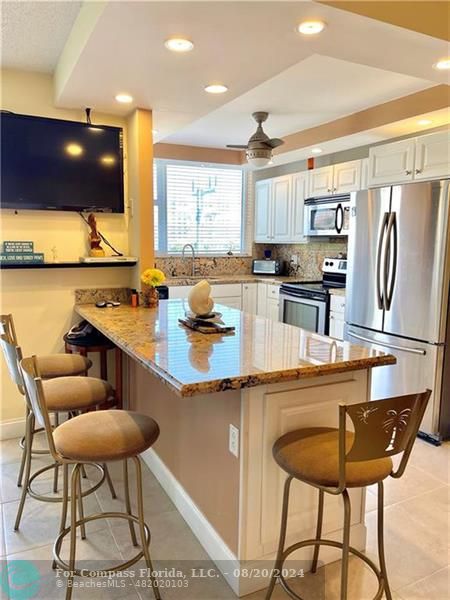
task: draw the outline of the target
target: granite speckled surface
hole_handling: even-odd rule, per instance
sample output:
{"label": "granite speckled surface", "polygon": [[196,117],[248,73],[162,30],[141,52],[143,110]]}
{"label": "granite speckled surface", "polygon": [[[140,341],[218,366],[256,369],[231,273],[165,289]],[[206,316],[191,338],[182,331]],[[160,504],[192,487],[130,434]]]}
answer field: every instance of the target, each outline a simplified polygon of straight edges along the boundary
{"label": "granite speckled surface", "polygon": [[75,304],[95,304],[96,302],[109,300],[116,301],[123,303],[129,303],[130,301],[131,290],[129,288],[121,287],[115,288],[95,288],[75,289]]}
{"label": "granite speckled surface", "polygon": [[236,389],[364,369],[396,363],[393,356],[320,335],[221,305],[217,305],[226,324],[235,326],[235,333],[230,335],[204,335],[187,329],[178,323],[178,318],[184,315],[186,302],[182,300],[161,301],[157,309],[134,308],[126,304],[116,308],[97,309],[94,305],[76,305],[76,312],[107,336],[129,355],[164,382],[179,395],[186,396]]}

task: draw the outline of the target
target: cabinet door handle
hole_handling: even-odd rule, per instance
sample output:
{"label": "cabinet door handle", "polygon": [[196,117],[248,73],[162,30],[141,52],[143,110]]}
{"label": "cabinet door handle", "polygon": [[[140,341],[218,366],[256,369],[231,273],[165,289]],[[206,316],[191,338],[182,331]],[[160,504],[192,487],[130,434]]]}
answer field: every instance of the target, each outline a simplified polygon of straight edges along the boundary
{"label": "cabinet door handle", "polygon": [[413,172],[411,170],[405,170],[405,175],[409,175]]}
{"label": "cabinet door handle", "polygon": [[420,169],[416,168],[415,170],[415,174],[419,174],[423,171]]}
{"label": "cabinet door handle", "polygon": [[330,192],[332,191],[331,188],[328,188],[327,191]]}

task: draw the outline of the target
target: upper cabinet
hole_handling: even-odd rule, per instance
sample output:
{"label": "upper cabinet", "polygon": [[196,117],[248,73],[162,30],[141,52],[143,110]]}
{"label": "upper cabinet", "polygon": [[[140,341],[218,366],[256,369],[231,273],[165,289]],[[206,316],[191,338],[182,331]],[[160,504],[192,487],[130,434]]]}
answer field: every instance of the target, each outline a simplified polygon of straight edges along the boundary
{"label": "upper cabinet", "polygon": [[257,182],[255,186],[255,242],[270,243],[298,243],[304,241],[303,232],[303,208],[307,190],[308,172],[284,176]]}
{"label": "upper cabinet", "polygon": [[369,152],[369,168],[368,183],[370,187],[375,186],[403,183],[419,180],[437,179],[450,176],[449,155],[450,131],[442,131],[418,137],[382,145],[371,148]]}
{"label": "upper cabinet", "polygon": [[314,197],[353,192],[361,189],[361,160],[356,160],[311,170],[310,173],[310,183],[309,196]]}
{"label": "upper cabinet", "polygon": [[420,180],[433,179],[450,176],[450,131],[442,131],[416,138],[416,149],[414,173],[414,180]]}

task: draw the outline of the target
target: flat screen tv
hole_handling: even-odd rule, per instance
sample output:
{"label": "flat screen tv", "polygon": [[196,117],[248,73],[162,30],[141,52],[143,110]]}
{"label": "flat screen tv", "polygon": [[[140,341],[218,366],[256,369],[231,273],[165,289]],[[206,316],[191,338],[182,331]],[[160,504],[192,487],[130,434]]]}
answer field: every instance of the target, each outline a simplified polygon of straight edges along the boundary
{"label": "flat screen tv", "polygon": [[83,123],[2,112],[0,116],[1,138],[1,208],[76,211],[124,213],[122,128],[92,125]]}

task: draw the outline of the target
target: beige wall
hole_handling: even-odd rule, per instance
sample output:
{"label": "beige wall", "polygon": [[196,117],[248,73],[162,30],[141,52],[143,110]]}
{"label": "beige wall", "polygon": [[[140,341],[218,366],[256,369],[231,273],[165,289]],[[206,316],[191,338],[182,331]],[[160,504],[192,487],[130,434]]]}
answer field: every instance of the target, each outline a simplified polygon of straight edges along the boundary
{"label": "beige wall", "polygon": [[132,409],[151,416],[158,422],[161,430],[160,436],[154,447],[157,454],[233,552],[238,554],[239,502],[239,493],[240,481],[239,460],[228,451],[229,423],[241,428],[240,415],[241,392],[239,390],[181,398],[134,360],[129,360],[130,401]]}
{"label": "beige wall", "polygon": [[[128,286],[131,281],[131,268],[112,268],[78,269],[1,271],[1,313],[13,313],[20,342],[25,354],[35,353],[41,354],[62,351],[62,335],[76,319],[73,314],[74,288]],[[59,260],[76,260],[87,252],[86,237],[87,229],[77,213],[37,211],[21,211],[17,214],[7,209],[0,211],[0,242],[6,239],[19,240],[34,240],[36,251],[44,252],[48,261],[52,255],[51,248],[56,247]],[[14,71],[1,71],[1,108],[21,113],[73,120],[84,120],[83,110],[58,109],[54,106],[52,79],[47,75]],[[11,384],[4,365],[1,360],[1,377],[0,434],[13,430],[4,423],[23,417],[23,403],[15,387]],[[99,228],[112,244],[125,253],[129,251],[127,215],[98,215]],[[93,122],[123,127],[125,151],[126,156],[127,131],[126,121],[118,116],[97,114],[93,111]],[[127,185],[125,185],[125,197],[127,200]],[[125,178],[127,175],[127,164],[125,164]]]}

